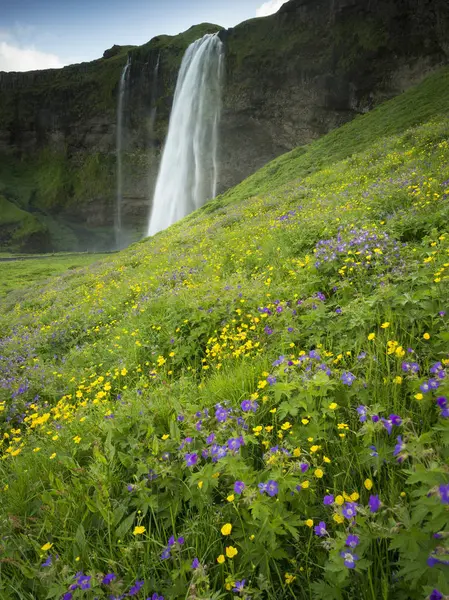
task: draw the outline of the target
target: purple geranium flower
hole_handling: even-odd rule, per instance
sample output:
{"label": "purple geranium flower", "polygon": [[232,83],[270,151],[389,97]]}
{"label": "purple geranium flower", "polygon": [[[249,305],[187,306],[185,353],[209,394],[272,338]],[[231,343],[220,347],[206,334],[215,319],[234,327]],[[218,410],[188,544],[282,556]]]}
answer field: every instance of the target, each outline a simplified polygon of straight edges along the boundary
{"label": "purple geranium flower", "polygon": [[359,537],[356,535],[350,534],[352,535],[348,535],[348,536],[345,543],[348,547],[353,548],[355,548],[359,543]]}
{"label": "purple geranium flower", "polygon": [[130,589],[128,593],[128,596],[133,596],[137,595],[144,585],[144,581],[142,580],[137,580],[133,586]]}
{"label": "purple geranium flower", "polygon": [[245,488],[245,483],[241,481],[236,481],[234,484],[234,493],[239,494],[241,494]]}
{"label": "purple geranium flower", "polygon": [[445,484],[447,485],[440,485],[439,488],[439,493],[441,501],[444,504],[449,504],[449,484]]}
{"label": "purple geranium flower", "polygon": [[273,480],[269,480],[266,485],[266,493],[271,497],[273,497],[278,494],[278,484],[277,482]]}
{"label": "purple geranium flower", "polygon": [[193,569],[197,569],[200,565],[200,562],[198,558],[194,558],[192,562],[191,568]]}
{"label": "purple geranium flower", "polygon": [[443,598],[443,594],[441,593],[436,589],[434,589],[429,596],[429,600],[442,600]]}
{"label": "purple geranium flower", "polygon": [[102,581],[102,584],[107,585],[108,585],[117,578],[115,573],[109,573],[105,575]]}
{"label": "purple geranium flower", "polygon": [[188,467],[194,466],[196,464],[198,460],[198,454],[196,453],[186,453],[184,456],[186,463]]}
{"label": "purple geranium flower", "polygon": [[[398,456],[402,451],[405,447],[405,445],[402,439],[402,436],[397,436],[397,443],[395,446],[393,453],[394,456]],[[404,457],[399,456],[397,459],[399,463],[403,462],[404,458]]]}
{"label": "purple geranium flower", "polygon": [[367,417],[367,407],[363,405],[359,405],[357,408],[357,412],[359,415],[359,419],[362,423],[366,421]]}
{"label": "purple geranium flower", "polygon": [[355,554],[347,551],[340,551],[340,556],[344,558],[344,564],[346,567],[351,569],[355,567],[355,564],[359,557]]}
{"label": "purple geranium flower", "polygon": [[341,381],[346,385],[351,386],[353,382],[356,378],[351,372],[343,372],[341,376]]}
{"label": "purple geranium flower", "polygon": [[344,516],[348,519],[351,519],[355,517],[357,513],[357,503],[353,502],[346,502],[343,507],[342,511]]}
{"label": "purple geranium flower", "polygon": [[317,536],[322,537],[326,536],[328,533],[326,529],[326,524],[325,522],[321,522],[316,526],[314,527],[314,531]]}
{"label": "purple geranium flower", "polygon": [[370,511],[373,513],[377,512],[380,508],[381,504],[381,502],[378,495],[370,495],[369,501],[368,503]]}
{"label": "purple geranium flower", "polygon": [[48,567],[52,565],[52,555],[49,555],[45,561],[45,562],[41,564],[41,567]]}
{"label": "purple geranium flower", "polygon": [[326,495],[323,500],[323,504],[325,505],[329,505],[333,504],[334,500],[334,496],[332,495]]}
{"label": "purple geranium flower", "polygon": [[246,581],[247,580],[243,579],[240,581],[235,581],[234,588],[231,590],[237,593],[241,593],[244,589],[244,588]]}

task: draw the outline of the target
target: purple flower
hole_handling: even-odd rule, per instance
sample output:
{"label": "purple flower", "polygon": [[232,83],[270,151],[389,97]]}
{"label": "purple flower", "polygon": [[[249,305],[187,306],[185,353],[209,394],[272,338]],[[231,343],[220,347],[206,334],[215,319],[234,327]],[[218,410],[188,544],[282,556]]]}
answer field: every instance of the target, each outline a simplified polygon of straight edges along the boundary
{"label": "purple flower", "polygon": [[128,593],[128,596],[133,596],[137,595],[142,588],[144,584],[144,581],[142,580],[137,580],[133,586],[130,589]]}
{"label": "purple flower", "polygon": [[380,508],[381,504],[381,502],[378,495],[370,495],[369,501],[368,503],[370,511],[373,513],[377,512]]}
{"label": "purple flower", "polygon": [[401,425],[402,421],[401,417],[397,415],[393,414],[390,414],[388,418],[389,419],[382,418],[382,422],[387,431],[389,435],[391,434],[393,425],[397,426]]}
{"label": "purple flower", "polygon": [[329,505],[333,504],[334,500],[334,496],[332,495],[326,495],[323,500],[323,504],[325,505]]}
{"label": "purple flower", "polygon": [[423,393],[427,393],[430,389],[429,383],[428,382],[424,382],[420,385],[420,389]]}
{"label": "purple flower", "polygon": [[447,404],[447,398],[443,396],[439,397],[438,397],[436,401],[438,406],[442,409],[446,408]]}
{"label": "purple flower", "polygon": [[77,580],[78,586],[83,590],[90,589],[91,585],[90,583],[91,579],[91,576],[85,575],[82,573],[80,573]]}
{"label": "purple flower", "polygon": [[[398,456],[402,451],[405,447],[405,444],[404,444],[401,436],[397,436],[397,443],[395,446],[393,453],[394,456]],[[399,461],[397,462],[403,462],[404,458],[404,457],[399,456],[397,460]]]}
{"label": "purple flower", "polygon": [[266,335],[270,335],[274,332],[273,331],[269,326],[265,326],[264,331]]}
{"label": "purple flower", "polygon": [[72,600],[73,596],[72,592],[67,592],[62,596],[62,600]]}
{"label": "purple flower", "polygon": [[164,598],[163,596],[158,594],[159,593],[154,592],[150,598],[147,598],[147,600],[164,600]]}
{"label": "purple flower", "polygon": [[440,383],[435,379],[430,379],[428,382],[429,388],[432,390],[437,390],[440,385]]}
{"label": "purple flower", "polygon": [[309,464],[307,463],[300,463],[300,468],[302,473],[306,473],[309,468]]}
{"label": "purple flower", "polygon": [[445,504],[449,504],[449,484],[445,484],[447,485],[440,485],[439,488],[439,495],[442,503]]}
{"label": "purple flower", "polygon": [[278,494],[278,484],[277,482],[273,480],[269,480],[266,485],[266,493],[271,497],[273,497]]}
{"label": "purple flower", "polygon": [[161,560],[165,560],[169,558],[170,558],[171,554],[170,553],[170,549],[168,548],[166,548],[161,554],[160,556]]}
{"label": "purple flower", "polygon": [[355,554],[347,551],[340,551],[340,556],[344,558],[344,564],[346,567],[351,569],[355,567],[355,564],[359,557]]}
{"label": "purple flower", "polygon": [[314,527],[314,531],[317,536],[322,537],[326,536],[328,533],[326,529],[326,524],[325,522],[321,522],[316,526]]}
{"label": "purple flower", "polygon": [[200,562],[198,558],[194,558],[192,562],[191,568],[194,569],[195,569],[199,568],[200,564]]}
{"label": "purple flower", "polygon": [[355,517],[357,513],[357,503],[353,502],[346,502],[343,507],[342,511],[344,516],[348,519],[351,519]]}
{"label": "purple flower", "polygon": [[45,561],[45,562],[41,564],[41,567],[48,567],[52,565],[52,555],[49,555]]}
{"label": "purple flower", "polygon": [[351,372],[343,372],[341,376],[341,381],[346,385],[351,386],[353,382],[356,378]]}
{"label": "purple flower", "polygon": [[429,596],[429,600],[442,600],[443,598],[443,594],[441,593],[436,589],[434,589]]}
{"label": "purple flower", "polygon": [[276,383],[276,377],[274,376],[268,376],[267,379],[266,379],[270,386],[271,385],[272,385]]}
{"label": "purple flower", "polygon": [[243,400],[241,403],[241,407],[242,411],[247,412],[249,412],[251,409],[251,400],[250,400],[246,399],[248,400]]}
{"label": "purple flower", "polygon": [[178,422],[183,422],[184,420],[184,416],[182,415],[178,415],[177,418]]}
{"label": "purple flower", "polygon": [[106,575],[105,575],[102,581],[102,584],[107,585],[108,585],[117,578],[115,573],[110,573]]}
{"label": "purple flower", "polygon": [[362,423],[366,421],[367,417],[367,407],[363,405],[359,405],[357,408],[357,412],[359,415],[359,419]]}
{"label": "purple flower", "polygon": [[240,481],[236,481],[234,484],[234,493],[238,494],[242,494],[243,490],[245,489],[245,485],[244,482]]}
{"label": "purple flower", "polygon": [[206,443],[209,444],[213,443],[215,439],[215,433],[211,432],[213,433],[208,434],[210,435],[206,438]]}
{"label": "purple flower", "polygon": [[185,538],[183,536],[179,536],[181,537],[178,537],[177,542],[179,545],[183,545],[185,541]]}
{"label": "purple flower", "polygon": [[230,438],[227,442],[228,447],[231,451],[235,451],[239,450],[240,447],[244,445],[244,441],[242,436],[238,437],[240,438]]}
{"label": "purple flower", "polygon": [[373,457],[377,457],[378,455],[378,453],[376,447],[374,445],[370,445],[369,447],[371,450],[370,456]]}
{"label": "purple flower", "polygon": [[351,535],[353,534],[349,535],[348,536],[345,543],[347,547],[354,548],[359,544],[359,537],[356,535]]}
{"label": "purple flower", "polygon": [[380,419],[378,415],[372,415],[371,419],[373,423],[377,423]]}
{"label": "purple flower", "polygon": [[188,467],[194,466],[196,464],[198,460],[198,454],[196,453],[186,453],[184,456],[186,463]]}
{"label": "purple flower", "polygon": [[237,593],[241,593],[244,589],[244,588],[246,581],[247,580],[243,579],[240,581],[235,581],[235,587],[231,590]]}

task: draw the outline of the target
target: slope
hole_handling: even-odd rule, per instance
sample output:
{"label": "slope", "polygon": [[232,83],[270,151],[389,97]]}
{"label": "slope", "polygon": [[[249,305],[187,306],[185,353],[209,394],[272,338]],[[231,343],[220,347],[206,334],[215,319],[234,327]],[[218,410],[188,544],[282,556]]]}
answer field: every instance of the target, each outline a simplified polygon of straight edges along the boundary
{"label": "slope", "polygon": [[[411,104],[389,103],[338,134],[339,149],[323,139],[305,151],[322,157],[319,169],[299,179],[294,154],[283,159],[284,177],[271,184],[269,167],[260,175],[261,191],[245,201],[199,211],[161,233],[109,258],[5,297],[0,318],[2,447],[0,509],[2,521],[2,599],[146,597],[157,598],[283,598],[416,600],[448,594],[447,567],[449,420],[448,397],[448,261],[449,127],[437,96],[422,95],[429,108],[413,107],[428,122],[382,137],[385,122],[409,124]],[[447,85],[448,71],[442,71],[440,83]]]}

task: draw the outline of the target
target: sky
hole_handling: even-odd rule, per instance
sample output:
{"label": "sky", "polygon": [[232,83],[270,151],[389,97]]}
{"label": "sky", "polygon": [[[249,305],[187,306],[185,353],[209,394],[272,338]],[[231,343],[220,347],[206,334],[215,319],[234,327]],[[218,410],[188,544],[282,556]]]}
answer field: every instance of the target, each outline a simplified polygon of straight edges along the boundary
{"label": "sky", "polygon": [[201,22],[210,22],[229,28],[250,18],[267,16],[277,11],[286,0],[193,0],[0,0],[0,71],[22,71],[61,67],[66,65],[100,58],[105,50],[115,44],[124,45],[140,45],[161,34],[175,35]]}

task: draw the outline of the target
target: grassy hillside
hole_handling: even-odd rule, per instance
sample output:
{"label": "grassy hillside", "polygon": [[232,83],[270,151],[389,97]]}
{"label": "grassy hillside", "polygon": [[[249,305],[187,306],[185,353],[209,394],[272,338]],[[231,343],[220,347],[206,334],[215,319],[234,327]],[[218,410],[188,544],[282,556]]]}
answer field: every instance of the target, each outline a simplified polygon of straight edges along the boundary
{"label": "grassy hillside", "polygon": [[448,594],[449,472],[448,344],[449,264],[449,122],[438,89],[448,86],[449,71],[441,72],[438,85],[410,102],[405,95],[324,139],[275,161],[232,193],[159,234],[106,259],[7,295],[1,302],[0,407],[2,438],[0,509],[1,529],[0,588],[2,600],[117,598],[219,599],[224,598],[362,600],[437,600]]}

